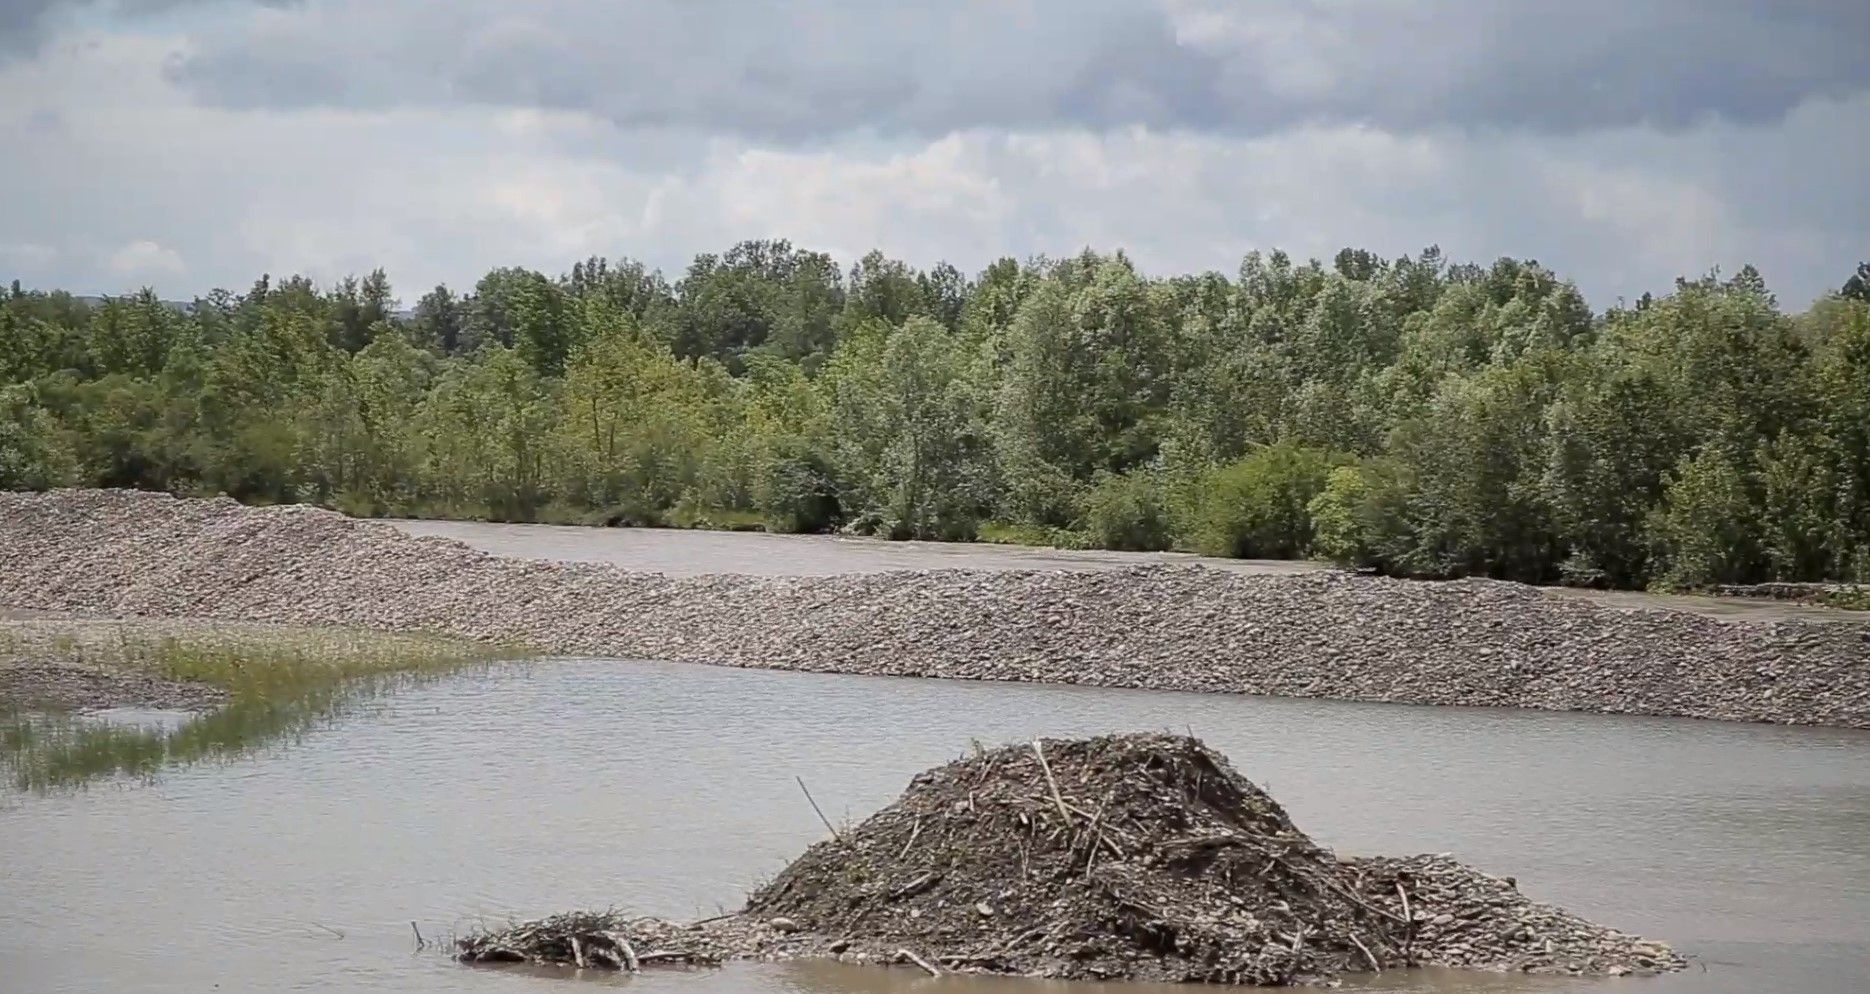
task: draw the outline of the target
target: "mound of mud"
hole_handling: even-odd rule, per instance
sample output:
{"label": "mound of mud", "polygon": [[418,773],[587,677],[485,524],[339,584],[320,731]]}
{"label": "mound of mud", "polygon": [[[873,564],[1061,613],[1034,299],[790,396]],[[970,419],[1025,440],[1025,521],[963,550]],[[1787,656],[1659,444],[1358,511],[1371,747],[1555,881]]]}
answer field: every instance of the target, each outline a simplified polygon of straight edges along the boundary
{"label": "mound of mud", "polygon": [[1488,876],[1445,857],[1342,859],[1300,832],[1277,802],[1194,738],[1149,734],[1035,743],[982,752],[917,776],[900,799],[861,824],[811,848],[751,897],[741,914],[685,927],[650,921],[584,923],[578,940],[537,924],[463,941],[462,959],[517,958],[566,963],[566,949],[620,946],[610,934],[654,936],[657,945],[733,957],[835,956],[862,962],[911,963],[930,972],[1008,973],[1058,978],[1283,985],[1327,983],[1345,974],[1427,965],[1566,974],[1642,974],[1679,969],[1685,962],[1666,946],[1604,928],[1521,896],[1511,880]]}

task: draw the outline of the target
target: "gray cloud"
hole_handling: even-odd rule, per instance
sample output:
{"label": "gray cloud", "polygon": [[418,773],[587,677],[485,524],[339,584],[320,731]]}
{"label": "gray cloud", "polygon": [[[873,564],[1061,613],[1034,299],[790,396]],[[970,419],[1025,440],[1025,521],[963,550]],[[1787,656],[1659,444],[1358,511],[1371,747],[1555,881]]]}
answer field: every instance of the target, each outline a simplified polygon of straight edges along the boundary
{"label": "gray cloud", "polygon": [[1567,133],[1634,124],[1679,129],[1713,118],[1755,123],[1777,119],[1807,98],[1843,96],[1870,88],[1870,5],[1856,0],[1652,0],[1577,0],[1564,4],[1510,0],[1276,0],[1244,6],[1219,0],[1050,0],[882,5],[865,0],[746,4],[707,0],[539,0],[520,6],[496,0],[460,0],[444,5],[396,0],[328,0],[285,15],[260,15],[193,38],[193,51],[170,66],[171,78],[212,104],[242,107],[375,107],[465,103],[584,111],[625,127],[685,128],[768,140],[819,141],[850,133],[929,137],[967,128],[1033,129],[1147,127],[1259,135],[1304,122],[1362,123],[1393,130],[1452,126]]}
{"label": "gray cloud", "polygon": [[[1870,96],[1808,96],[1785,114],[1696,120],[1676,129],[1621,125],[1555,137],[1529,128],[1367,127],[1354,123],[1305,123],[1247,136],[1224,128],[983,127],[916,88],[882,94],[838,82],[878,71],[872,53],[806,65],[823,76],[817,98],[954,125],[939,135],[856,133],[788,143],[658,118],[624,129],[584,111],[546,111],[532,96],[491,113],[471,85],[500,92],[503,53],[566,43],[561,33],[537,31],[531,14],[484,28],[483,49],[456,53],[394,34],[404,11],[357,8],[356,45],[407,45],[408,77],[430,87],[399,107],[362,99],[403,71],[374,55],[349,63],[336,51],[294,62],[368,110],[254,111],[208,103],[174,83],[178,26],[238,22],[237,36],[275,31],[282,45],[302,35],[306,18],[333,11],[258,11],[231,2],[127,32],[100,32],[0,66],[0,147],[26,150],[0,159],[0,187],[14,192],[0,236],[0,280],[114,293],[153,279],[171,296],[245,284],[260,272],[303,272],[323,281],[384,265],[405,293],[443,280],[458,285],[499,264],[555,271],[588,254],[629,255],[678,273],[692,255],[751,237],[786,237],[850,261],[874,246],[921,266],[945,259],[971,270],[999,255],[1124,248],[1151,271],[1232,270],[1246,249],[1275,247],[1325,257],[1346,244],[1394,255],[1439,242],[1453,258],[1535,257],[1576,280],[1596,304],[1667,288],[1674,276],[1755,263],[1791,307],[1835,287],[1869,251],[1870,207],[1860,179],[1870,168]],[[1034,78],[1074,79],[1077,114],[1105,121],[1150,112],[1156,94],[1186,84],[1161,75],[1140,82],[1094,67],[1123,64],[1163,38],[1138,31],[1085,55],[1088,43],[1061,44]],[[680,94],[754,90],[783,108],[798,98],[765,76],[714,80],[667,57],[667,102],[711,106]],[[1292,27],[1276,22],[1192,24],[1178,7],[1175,43],[1205,47],[1243,44],[1228,32],[1260,31],[1271,45]],[[1330,92],[1336,60],[1291,60],[1266,85],[1282,93]],[[586,67],[543,75],[525,84],[564,103]],[[742,60],[768,68],[791,64],[761,58],[744,31]],[[227,39],[198,35],[184,51],[219,51]],[[993,78],[977,72],[978,101],[992,107]],[[990,41],[1010,51],[1025,43],[1010,29]],[[918,117],[900,108],[946,107],[948,117]],[[483,66],[455,83],[440,67]],[[993,47],[978,56],[990,66],[1012,57]],[[1058,106],[1011,93],[1012,107]]]}
{"label": "gray cloud", "polygon": [[[0,62],[31,54],[39,49],[51,33],[53,20],[59,13],[80,11],[101,13],[106,16],[123,17],[152,14],[188,6],[209,3],[213,0],[0,0]],[[263,6],[282,7],[296,4],[301,0],[241,0]]]}

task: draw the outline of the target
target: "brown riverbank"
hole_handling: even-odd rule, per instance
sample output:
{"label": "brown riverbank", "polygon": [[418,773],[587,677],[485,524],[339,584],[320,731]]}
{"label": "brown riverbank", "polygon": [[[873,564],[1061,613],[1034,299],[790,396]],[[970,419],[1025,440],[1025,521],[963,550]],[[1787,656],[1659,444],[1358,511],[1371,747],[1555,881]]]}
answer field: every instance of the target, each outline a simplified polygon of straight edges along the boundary
{"label": "brown riverbank", "polygon": [[1870,727],[1870,625],[1789,620],[1739,623],[1665,608],[1622,608],[1495,581],[1420,583],[1327,572],[1262,576],[1170,564],[1106,570],[904,571],[828,576],[660,576],[601,564],[496,558],[445,538],[409,536],[394,527],[304,507],[250,509],[228,500],[179,500],[161,494],[67,490],[49,494],[0,494],[0,604],[115,615],[176,616],[431,630],[476,638],[519,640],[548,651],[804,670],[1467,705],[1507,706]]}

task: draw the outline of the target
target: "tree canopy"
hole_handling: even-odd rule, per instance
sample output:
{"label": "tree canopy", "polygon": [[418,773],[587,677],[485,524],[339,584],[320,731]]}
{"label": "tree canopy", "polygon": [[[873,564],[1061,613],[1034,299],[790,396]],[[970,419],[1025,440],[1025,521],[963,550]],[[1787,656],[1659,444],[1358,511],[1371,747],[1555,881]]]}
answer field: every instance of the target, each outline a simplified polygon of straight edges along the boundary
{"label": "tree canopy", "polygon": [[982,534],[1122,548],[1183,548],[1236,556],[1321,556],[1404,576],[1475,576],[1615,586],[1870,578],[1870,263],[1802,314],[1785,313],[1757,270],[1680,280],[1667,292],[1595,313],[1575,287],[1533,260],[1451,264],[1437,248],[1394,260],[1348,247],[1326,263],[1255,251],[1235,271],[1151,277],[1121,253],[994,262],[972,278],[946,263],[924,271],[874,251],[848,266],[785,241],[753,241],[697,258],[674,282],[632,260],[583,259],[559,277],[521,268],[493,269],[464,291],[437,285],[403,311],[382,270],[324,287],[297,276],[173,304],[151,290],[93,301],[14,285],[0,298],[0,487],[123,486],[332,505],[354,513],[859,531],[893,537],[968,539]]}

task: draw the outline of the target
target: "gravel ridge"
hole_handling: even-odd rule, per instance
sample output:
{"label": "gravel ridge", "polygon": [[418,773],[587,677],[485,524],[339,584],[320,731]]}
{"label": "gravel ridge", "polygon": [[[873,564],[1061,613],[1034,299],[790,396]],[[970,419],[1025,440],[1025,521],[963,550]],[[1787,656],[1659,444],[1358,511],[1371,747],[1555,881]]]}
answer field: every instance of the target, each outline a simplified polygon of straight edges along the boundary
{"label": "gravel ridge", "polygon": [[1326,571],[1296,575],[1245,575],[1193,565],[1154,565],[1099,571],[979,571],[956,569],[806,577],[668,576],[599,564],[498,558],[446,538],[410,536],[391,526],[301,505],[250,509],[228,498],[190,499],[133,491],[65,490],[0,494],[0,606],[116,616],[186,617],[425,630],[487,640],[519,640],[548,651],[783,669],[1454,705],[1498,706],[1870,728],[1870,624],[1723,620],[1672,609],[1611,607],[1500,581],[1419,582]]}

